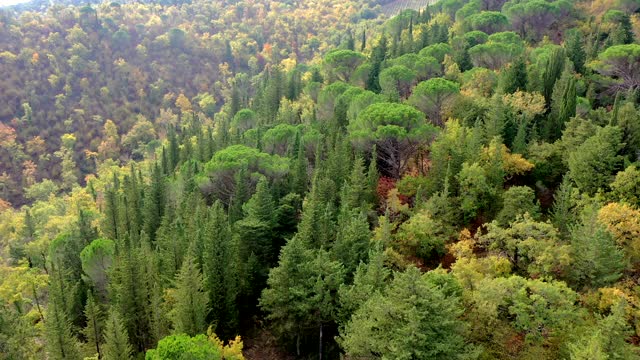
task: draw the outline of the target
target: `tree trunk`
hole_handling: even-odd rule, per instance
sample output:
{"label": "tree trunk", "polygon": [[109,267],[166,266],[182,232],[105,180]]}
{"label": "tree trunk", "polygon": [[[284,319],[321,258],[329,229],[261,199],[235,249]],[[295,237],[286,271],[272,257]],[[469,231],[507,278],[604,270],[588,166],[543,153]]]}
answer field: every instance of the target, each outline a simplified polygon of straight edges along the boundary
{"label": "tree trunk", "polygon": [[320,326],[319,339],[319,360],[322,360],[323,350],[323,325],[321,322]]}

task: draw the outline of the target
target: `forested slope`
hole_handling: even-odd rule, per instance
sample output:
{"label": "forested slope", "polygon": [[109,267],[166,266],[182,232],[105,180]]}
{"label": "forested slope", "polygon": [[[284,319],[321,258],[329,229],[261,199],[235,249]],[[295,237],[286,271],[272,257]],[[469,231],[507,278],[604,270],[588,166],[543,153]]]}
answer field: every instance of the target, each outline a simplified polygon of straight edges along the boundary
{"label": "forested slope", "polygon": [[419,11],[408,10],[389,20],[360,21],[380,8],[346,3],[236,3],[225,6],[200,2],[176,6],[103,4],[96,8],[51,8],[47,14],[25,13],[18,19],[5,13],[0,34],[8,46],[0,55],[2,100],[9,104],[1,120],[4,204],[0,216],[0,359],[183,359],[284,359],[638,359],[640,332],[640,113],[638,106],[640,79],[640,4],[633,0],[583,2],[534,0],[444,0]]}

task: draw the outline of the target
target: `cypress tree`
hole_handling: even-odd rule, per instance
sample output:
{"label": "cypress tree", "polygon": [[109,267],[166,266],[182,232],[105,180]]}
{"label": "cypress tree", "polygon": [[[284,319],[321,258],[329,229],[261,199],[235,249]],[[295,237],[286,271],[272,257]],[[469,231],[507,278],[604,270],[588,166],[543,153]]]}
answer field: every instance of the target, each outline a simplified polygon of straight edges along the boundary
{"label": "cypress tree", "polygon": [[555,84],[552,99],[550,116],[545,125],[544,131],[549,142],[552,142],[560,138],[565,123],[572,117],[576,115],[577,96],[576,93],[576,81],[570,66],[566,66],[561,77]]}
{"label": "cypress tree", "polygon": [[374,92],[379,93],[381,89],[379,82],[379,74],[382,69],[382,65],[387,55],[387,38],[385,34],[383,34],[377,45],[373,49],[370,61],[372,65],[370,72],[368,76],[366,85],[366,89]]}
{"label": "cypress tree", "polygon": [[543,93],[548,110],[550,108],[553,91],[556,81],[560,78],[565,67],[565,62],[566,56],[564,48],[557,48],[552,51],[547,62],[543,76]]}
{"label": "cypress tree", "polygon": [[103,347],[103,360],[129,360],[133,359],[133,349],[129,341],[128,333],[121,316],[116,309],[112,307],[110,310],[104,333],[105,343]]}
{"label": "cypress tree", "polygon": [[362,33],[361,42],[360,52],[364,52],[364,51],[366,48],[366,43],[367,37],[366,32],[366,28],[364,28]]}
{"label": "cypress tree", "polygon": [[567,55],[573,64],[576,71],[581,74],[584,74],[585,70],[586,54],[584,47],[585,45],[582,40],[583,37],[579,30],[573,30],[565,40],[564,48],[566,49]]}

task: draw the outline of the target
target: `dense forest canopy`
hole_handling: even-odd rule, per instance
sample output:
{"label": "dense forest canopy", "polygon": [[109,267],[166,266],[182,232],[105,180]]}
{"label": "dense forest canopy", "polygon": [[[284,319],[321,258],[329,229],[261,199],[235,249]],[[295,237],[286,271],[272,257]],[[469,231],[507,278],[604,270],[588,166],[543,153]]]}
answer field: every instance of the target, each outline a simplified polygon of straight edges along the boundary
{"label": "dense forest canopy", "polygon": [[443,0],[433,3],[410,1],[197,1],[175,3],[153,2],[53,5],[37,11],[0,9],[0,279],[0,360],[27,359],[573,359],[640,359],[640,3],[636,0]]}

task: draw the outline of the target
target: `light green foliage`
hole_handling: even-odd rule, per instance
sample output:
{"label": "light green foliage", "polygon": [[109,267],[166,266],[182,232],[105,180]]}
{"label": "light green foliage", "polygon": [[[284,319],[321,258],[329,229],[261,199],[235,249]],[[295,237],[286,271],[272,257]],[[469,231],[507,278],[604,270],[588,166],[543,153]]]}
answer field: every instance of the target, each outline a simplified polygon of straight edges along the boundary
{"label": "light green foliage", "polygon": [[115,244],[112,240],[106,239],[98,239],[93,241],[81,251],[80,256],[82,263],[83,272],[88,275],[89,278],[96,288],[104,294],[106,290],[108,271],[112,264],[115,252]]}
{"label": "light green foliage", "polygon": [[212,159],[205,165],[205,169],[212,174],[228,170],[238,170],[239,168],[246,167],[255,171],[259,171],[271,175],[281,174],[286,172],[288,168],[288,162],[284,159],[276,155],[271,155],[259,151],[259,150],[242,145],[233,145],[215,153]]}
{"label": "light green foliage", "polygon": [[614,180],[610,186],[612,190],[612,196],[617,200],[627,202],[631,205],[635,205],[636,207],[640,207],[640,172],[635,165],[631,165],[623,171],[617,173]]}
{"label": "light green foliage", "polygon": [[214,333],[208,330],[208,336],[201,334],[192,337],[182,334],[168,336],[159,341],[157,348],[147,351],[145,360],[180,360],[184,359],[197,360],[245,360],[242,351],[244,346],[241,338],[237,336],[226,344]]}
{"label": "light green foliage", "polygon": [[516,272],[520,274],[525,274],[533,278],[537,278],[541,276],[550,276],[562,279],[566,275],[572,261],[571,256],[571,250],[568,245],[560,243],[558,232],[550,222],[538,222],[532,219],[530,215],[526,214],[524,216],[520,216],[506,228],[501,228],[495,221],[486,225],[487,233],[480,236],[480,241],[486,244],[490,250],[498,251],[506,255],[512,263]]}
{"label": "light green foliage", "polygon": [[547,33],[551,27],[567,20],[568,16],[571,15],[573,8],[573,3],[566,0],[549,1],[543,0],[510,0],[505,3],[501,11],[506,14],[512,25],[519,33],[522,36],[535,41],[541,39],[543,35]]}
{"label": "light green foliage", "polygon": [[[566,331],[571,331],[580,317],[580,311],[574,306],[579,296],[563,282],[553,281],[533,280],[514,275],[507,278],[501,277],[492,279],[488,278],[481,281],[472,295],[472,302],[479,306],[475,307],[473,311],[474,325],[484,332],[492,332],[498,336],[503,331],[507,331],[511,336],[515,330],[525,335],[526,340],[532,344],[541,344],[548,340],[555,341],[561,341],[562,337],[569,335]],[[505,344],[496,344],[501,347]]]}
{"label": "light green foliage", "polygon": [[503,207],[498,214],[496,218],[500,224],[505,225],[509,224],[519,216],[528,213],[534,220],[540,217],[540,209],[539,204],[536,199],[534,190],[526,186],[512,186],[503,193]]}
{"label": "light green foliage", "polygon": [[425,259],[429,259],[435,255],[441,255],[444,253],[445,245],[451,235],[450,230],[440,219],[436,219],[429,211],[422,210],[414,215],[400,226],[395,236],[394,246],[399,246],[400,252],[408,256],[414,254]]}
{"label": "light green foliage", "polygon": [[599,288],[612,284],[621,277],[626,265],[623,252],[618,248],[614,239],[605,226],[598,221],[598,209],[592,205],[587,205],[580,215],[580,222],[571,228],[570,241],[575,260],[571,268],[572,278],[575,285],[581,287]]}
{"label": "light green foliage", "polygon": [[242,109],[236,113],[233,117],[231,124],[231,132],[237,132],[241,133],[246,131],[255,127],[257,121],[255,112],[249,109]]}
{"label": "light green foliage", "polygon": [[436,125],[443,125],[441,114],[442,106],[448,101],[458,94],[460,90],[459,84],[442,78],[433,78],[418,84],[413,90],[408,102],[416,107],[426,114],[429,120]]}
{"label": "light green foliage", "polygon": [[104,334],[105,343],[102,349],[103,359],[108,360],[129,360],[133,359],[133,349],[129,342],[129,336],[122,320],[121,315],[113,307],[109,312]]}
{"label": "light green foliage", "polygon": [[204,289],[204,279],[196,263],[193,255],[189,254],[185,259],[179,272],[176,276],[176,287],[174,291],[174,306],[169,315],[171,319],[176,333],[185,333],[193,336],[197,334],[202,333],[206,330],[206,316],[209,310],[208,304],[209,298],[208,294]]}
{"label": "light green foliage", "polygon": [[404,99],[409,95],[410,87],[416,76],[416,72],[402,65],[396,65],[385,69],[380,72],[379,79],[383,94],[387,95],[392,100]]}
{"label": "light green foliage", "polygon": [[640,75],[640,45],[636,44],[628,44],[626,45],[618,45],[609,47],[603,52],[598,55],[598,61],[593,64],[595,70],[604,75],[612,78],[610,89],[614,91],[620,90],[624,91],[636,87],[638,83]]}
{"label": "light green foliage", "polygon": [[465,162],[456,177],[460,187],[460,193],[461,209],[463,210],[465,218],[469,220],[475,218],[479,211],[486,207],[496,192],[495,188],[490,182],[484,169],[477,163],[469,164]]}
{"label": "light green foliage", "polygon": [[487,42],[476,45],[469,49],[469,54],[473,63],[475,66],[484,67],[495,70],[499,69],[516,58],[521,55],[524,50],[524,45],[521,39],[514,32],[500,32],[489,36]]}
{"label": "light green foliage", "polygon": [[568,159],[569,175],[576,184],[580,190],[590,194],[594,194],[600,189],[605,189],[611,182],[615,173],[621,166],[621,156],[618,154],[621,148],[621,141],[622,133],[618,127],[609,126],[597,130],[596,134],[588,139],[574,151],[570,153]]}
{"label": "light green foliage", "polygon": [[506,16],[501,13],[497,11],[483,11],[465,18],[465,21],[471,29],[477,31],[481,31],[488,34],[492,34],[498,32],[504,31],[507,26],[509,22]]}
{"label": "light green foliage", "polygon": [[339,80],[349,82],[352,72],[365,60],[365,56],[361,53],[350,50],[334,50],[325,55],[324,61],[328,68],[329,73],[336,77]]}
{"label": "light green foliage", "polygon": [[461,288],[452,277],[436,270],[422,275],[417,268],[413,267],[402,273],[397,273],[389,286],[381,293],[376,293],[355,312],[351,320],[341,333],[339,341],[349,357],[370,357],[379,356],[386,359],[422,359],[463,358],[468,351],[463,338],[464,323],[458,318],[463,312],[460,300]]}
{"label": "light green foliage", "polygon": [[419,56],[424,57],[432,57],[436,59],[440,63],[444,62],[445,55],[452,54],[452,49],[450,45],[445,43],[438,43],[436,44],[430,45],[424,48],[419,52]]}

